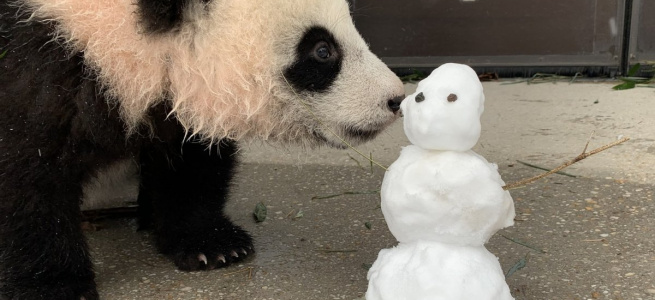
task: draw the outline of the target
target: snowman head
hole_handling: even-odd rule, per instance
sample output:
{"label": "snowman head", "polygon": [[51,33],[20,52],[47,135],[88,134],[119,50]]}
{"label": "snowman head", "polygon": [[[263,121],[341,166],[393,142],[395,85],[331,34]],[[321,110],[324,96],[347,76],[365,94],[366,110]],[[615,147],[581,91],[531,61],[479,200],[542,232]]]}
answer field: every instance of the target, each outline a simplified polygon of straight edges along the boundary
{"label": "snowman head", "polygon": [[404,117],[404,130],[411,143],[425,149],[434,150],[441,150],[464,151],[471,149],[477,142],[481,132],[480,117],[484,109],[484,96],[482,86],[476,73],[470,67],[460,64],[449,63],[441,66],[433,71],[430,76],[420,82],[415,93],[410,95],[402,102],[401,107]]}

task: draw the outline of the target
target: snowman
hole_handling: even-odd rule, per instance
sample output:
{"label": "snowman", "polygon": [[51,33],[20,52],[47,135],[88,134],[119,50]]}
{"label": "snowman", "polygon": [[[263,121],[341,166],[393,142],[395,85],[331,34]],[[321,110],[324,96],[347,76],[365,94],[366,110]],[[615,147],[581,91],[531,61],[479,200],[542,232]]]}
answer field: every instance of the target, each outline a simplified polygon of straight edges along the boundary
{"label": "snowman", "polygon": [[497,258],[483,246],[496,231],[512,225],[515,214],[513,201],[509,193],[501,188],[504,184],[495,166],[471,150],[481,134],[480,117],[483,111],[484,97],[482,86],[475,72],[469,66],[458,64],[445,64],[438,68],[418,84],[417,91],[402,102],[401,107],[404,117],[404,131],[412,144],[403,148],[399,157],[386,172],[381,189],[381,208],[389,228],[399,243],[395,248],[381,250],[368,275],[369,283],[366,300],[513,300]]}

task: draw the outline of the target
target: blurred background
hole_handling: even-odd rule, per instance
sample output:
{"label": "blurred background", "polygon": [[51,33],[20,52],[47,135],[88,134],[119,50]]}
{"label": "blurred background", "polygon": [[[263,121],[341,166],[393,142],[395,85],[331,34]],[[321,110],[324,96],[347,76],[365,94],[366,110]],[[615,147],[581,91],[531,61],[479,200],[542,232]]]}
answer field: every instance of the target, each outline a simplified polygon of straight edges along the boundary
{"label": "blurred background", "polygon": [[419,70],[430,70],[446,62],[467,63],[483,73],[496,73],[504,77],[529,77],[538,72],[555,73],[562,75],[611,76],[625,75],[631,66],[641,62],[642,67],[639,73],[650,72],[655,56],[655,1],[639,0],[586,0],[564,1],[526,0],[430,0],[401,1],[392,0],[350,0],[356,25],[375,53],[392,68],[402,75]]}

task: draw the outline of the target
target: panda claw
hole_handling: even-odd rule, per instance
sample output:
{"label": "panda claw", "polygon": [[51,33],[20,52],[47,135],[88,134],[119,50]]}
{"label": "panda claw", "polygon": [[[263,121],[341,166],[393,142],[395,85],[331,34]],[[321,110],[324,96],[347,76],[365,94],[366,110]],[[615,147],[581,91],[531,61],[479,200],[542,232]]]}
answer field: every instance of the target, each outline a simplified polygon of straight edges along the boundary
{"label": "panda claw", "polygon": [[224,256],[225,255],[219,254],[217,258],[219,262],[220,260],[222,263],[226,263],[226,260]]}
{"label": "panda claw", "polygon": [[247,251],[244,249],[242,248],[240,249],[242,254],[247,255],[248,255]]}
{"label": "panda claw", "polygon": [[204,265],[207,265],[208,263],[207,257],[202,253],[201,252],[198,256],[198,260],[204,263]]}
{"label": "panda claw", "polygon": [[230,254],[232,257],[238,258],[239,256],[233,249]]}

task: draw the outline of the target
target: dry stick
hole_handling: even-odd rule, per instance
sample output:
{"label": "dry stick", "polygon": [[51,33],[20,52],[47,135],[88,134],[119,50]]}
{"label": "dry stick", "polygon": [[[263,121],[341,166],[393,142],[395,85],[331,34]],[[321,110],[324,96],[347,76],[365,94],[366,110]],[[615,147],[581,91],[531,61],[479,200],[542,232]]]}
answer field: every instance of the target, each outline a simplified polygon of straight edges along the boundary
{"label": "dry stick", "polygon": [[248,267],[232,272],[224,274],[222,275],[224,276],[228,276],[237,274],[242,273],[246,271],[248,271],[249,274],[248,277],[250,280],[252,277],[252,271],[254,267]]}
{"label": "dry stick", "polygon": [[319,252],[332,253],[343,253],[356,252],[359,250],[350,249],[340,250],[322,249],[316,249],[315,251]]}
{"label": "dry stick", "polygon": [[535,181],[557,172],[573,164],[590,156],[630,140],[629,138],[624,138],[614,142],[590,151],[591,152],[586,152],[587,145],[583,152],[572,160],[563,164],[556,168],[550,171],[534,177],[526,179],[513,183],[503,186],[503,190],[508,190],[523,186],[531,183]]}
{"label": "dry stick", "polygon": [[594,130],[589,137],[585,146],[582,152],[582,153],[586,153],[587,150],[591,140],[593,137],[595,133],[595,130]]}
{"label": "dry stick", "polygon": [[[517,160],[517,162],[526,166],[534,168],[545,171],[550,171],[551,169],[543,167],[533,164],[529,163],[519,160]],[[556,174],[562,175],[565,176],[572,177],[574,178],[579,176],[571,174],[561,171],[560,172],[556,172]]]}

